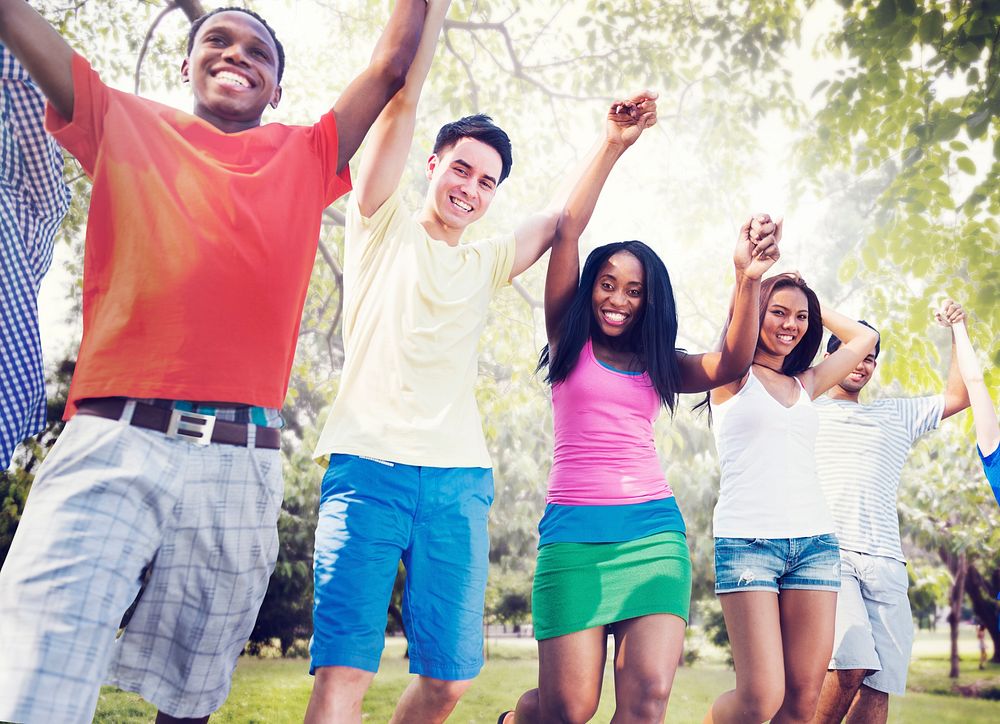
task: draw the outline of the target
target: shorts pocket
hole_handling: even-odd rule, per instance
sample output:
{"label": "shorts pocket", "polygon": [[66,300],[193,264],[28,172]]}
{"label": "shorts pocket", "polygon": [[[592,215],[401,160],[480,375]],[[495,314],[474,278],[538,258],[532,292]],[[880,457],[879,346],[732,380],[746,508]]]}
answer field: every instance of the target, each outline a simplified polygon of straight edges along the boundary
{"label": "shorts pocket", "polygon": [[839,549],[839,541],[836,535],[832,533],[815,536],[813,537],[813,541],[817,546],[835,549]]}
{"label": "shorts pocket", "polygon": [[739,538],[715,537],[715,548],[738,549],[750,549],[762,543],[765,539],[757,538]]}

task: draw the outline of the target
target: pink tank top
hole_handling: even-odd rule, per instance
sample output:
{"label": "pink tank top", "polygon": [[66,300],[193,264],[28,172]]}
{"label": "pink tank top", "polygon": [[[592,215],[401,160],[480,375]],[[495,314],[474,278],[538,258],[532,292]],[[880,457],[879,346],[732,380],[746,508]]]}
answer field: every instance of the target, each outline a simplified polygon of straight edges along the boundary
{"label": "pink tank top", "polygon": [[554,430],[554,459],[548,481],[547,503],[566,505],[615,505],[632,504],[670,497],[674,494],[667,482],[657,456],[653,436],[653,424],[661,409],[661,401],[647,373],[632,375],[610,369],[596,360],[589,338],[574,368],[567,378],[552,387]]}

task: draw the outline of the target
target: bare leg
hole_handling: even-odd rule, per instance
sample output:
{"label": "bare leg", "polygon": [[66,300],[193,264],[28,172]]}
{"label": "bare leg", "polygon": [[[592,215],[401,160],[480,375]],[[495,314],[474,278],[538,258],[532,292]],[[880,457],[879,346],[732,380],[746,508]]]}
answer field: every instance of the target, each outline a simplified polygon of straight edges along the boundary
{"label": "bare leg", "polygon": [[863,680],[870,671],[859,669],[829,670],[825,676],[816,713],[812,721],[816,724],[838,724],[844,719],[862,684]]}
{"label": "bare leg", "polygon": [[649,722],[663,723],[667,704],[683,645],[685,626],[683,619],[669,614],[654,614],[619,622],[614,627],[616,644],[615,659],[615,684],[616,710],[612,724],[641,724]]}
{"label": "bare leg", "polygon": [[887,723],[889,698],[887,693],[875,690],[863,684],[847,715],[846,724],[883,724]]}
{"label": "bare leg", "polygon": [[599,704],[607,647],[607,635],[604,625],[574,633],[539,641],[539,688],[525,693],[519,700],[513,717],[508,716],[506,724],[545,724],[587,722],[593,717]]}
{"label": "bare leg", "polygon": [[471,680],[450,681],[418,676],[406,688],[398,703],[390,724],[439,724],[447,719],[462,696],[471,684]]}
{"label": "bare leg", "polygon": [[772,720],[774,724],[809,722],[815,714],[833,647],[837,591],[802,590],[786,589],[779,596],[782,641],[785,666],[785,695],[781,708]]}
{"label": "bare leg", "polygon": [[363,698],[374,677],[374,673],[350,667],[331,666],[316,668],[314,685],[305,716],[305,724],[359,724],[362,719],[362,704]]}
{"label": "bare leg", "polygon": [[777,593],[762,591],[744,591],[721,594],[720,599],[731,644],[736,674],[736,688],[723,694],[716,699],[705,721],[723,724],[767,721],[778,711],[784,698],[785,674],[782,656],[782,638]]}

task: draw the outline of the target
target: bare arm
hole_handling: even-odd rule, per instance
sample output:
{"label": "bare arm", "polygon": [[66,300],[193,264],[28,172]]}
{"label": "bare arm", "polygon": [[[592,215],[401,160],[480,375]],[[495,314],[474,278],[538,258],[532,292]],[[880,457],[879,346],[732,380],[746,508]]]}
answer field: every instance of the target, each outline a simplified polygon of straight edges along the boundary
{"label": "bare arm", "polygon": [[[985,384],[981,367],[975,353],[965,325],[964,314],[958,320],[950,321],[944,309],[936,314],[938,321],[951,328],[953,335],[953,349],[952,366],[957,366],[967,391],[967,397],[971,404],[975,425],[978,446],[984,455],[989,455],[1000,446],[1000,426],[993,401]],[[949,373],[949,385],[951,381]]]}
{"label": "bare arm", "polygon": [[[617,158],[609,159],[601,149],[599,143],[589,157],[585,168],[576,184],[571,186],[560,186],[546,210],[529,217],[515,230],[515,256],[510,276],[511,280],[532,266],[553,244],[559,226],[565,227],[559,233],[568,239],[575,234],[577,240],[588,222],[601,189]],[[624,145],[622,152],[636,140],[643,130],[656,122],[656,93],[645,90],[629,99],[613,102],[606,121],[606,140],[613,145]],[[575,218],[564,218],[571,194],[577,194]],[[610,165],[601,169],[610,160]],[[586,199],[589,194],[592,204]],[[574,256],[579,253],[574,247]]]}
{"label": "bare arm", "polygon": [[840,382],[872,351],[879,338],[878,333],[834,310],[824,308],[821,313],[824,327],[840,339],[842,344],[836,351],[798,376],[813,400]]}
{"label": "bare arm", "polygon": [[638,138],[644,129],[656,122],[655,101],[647,91],[641,98],[613,104],[608,114],[605,131],[590,153],[584,167],[566,197],[561,212],[537,215],[524,222],[515,234],[517,246],[512,278],[532,264],[551,243],[552,251],[546,277],[544,304],[547,336],[550,345],[556,345],[562,320],[577,289],[579,273],[579,239],[590,220],[604,185],[618,159]]}
{"label": "bare arm", "polygon": [[727,392],[735,394],[752,362],[759,335],[759,294],[761,277],[780,256],[778,245],[782,230],[781,221],[774,222],[766,215],[758,215],[746,222],[741,229],[734,257],[736,280],[732,300],[732,316],[719,352],[694,355],[681,354],[678,359],[681,370],[681,392],[688,393],[701,392],[725,385],[736,385]]}
{"label": "bare arm", "polygon": [[341,171],[354,155],[371,126],[393,96],[403,86],[417,50],[428,9],[427,0],[397,0],[394,10],[374,50],[369,66],[352,81],[335,103],[334,112],[337,121],[339,145],[337,171]]}
{"label": "bare arm", "polygon": [[[964,377],[959,368],[959,362],[957,350],[956,327],[961,324],[967,340],[968,336],[964,327],[965,313],[961,306],[949,299],[943,303],[941,308],[935,313],[935,317],[941,325],[951,328],[952,336],[951,356],[945,390],[943,394],[944,400],[942,419],[947,418],[967,408],[970,403],[970,395]],[[982,374],[980,370],[978,379],[982,384]],[[968,345],[971,351],[971,340]]]}
{"label": "bare arm", "polygon": [[18,59],[55,109],[66,119],[72,119],[74,104],[72,69],[73,50],[56,30],[24,0],[0,0],[0,40]]}
{"label": "bare arm", "polygon": [[396,189],[402,176],[411,147],[415,125],[416,112],[421,92],[433,60],[439,34],[452,0],[430,0],[418,47],[402,88],[392,98],[379,115],[371,129],[354,184],[354,194],[363,216],[368,217],[375,213]]}

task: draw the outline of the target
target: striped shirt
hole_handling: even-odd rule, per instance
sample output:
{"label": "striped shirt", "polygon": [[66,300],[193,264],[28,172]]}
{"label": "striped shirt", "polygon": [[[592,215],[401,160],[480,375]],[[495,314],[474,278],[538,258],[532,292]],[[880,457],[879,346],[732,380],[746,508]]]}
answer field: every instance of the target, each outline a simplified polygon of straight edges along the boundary
{"label": "striped shirt", "polygon": [[51,262],[55,232],[68,207],[70,194],[62,179],[62,156],[55,142],[43,130],[44,98],[12,55],[0,44],[0,471],[8,467],[13,450],[18,443],[42,429],[46,421],[46,406],[41,346],[38,323],[37,297],[41,281]]}
{"label": "striped shirt", "polygon": [[841,548],[871,555],[886,556],[906,563],[901,548],[896,498],[902,469],[912,446],[920,436],[939,425],[945,400],[939,395],[919,398],[888,398],[865,404],[822,398],[815,400],[820,422],[816,446],[817,473],[835,523]]}

